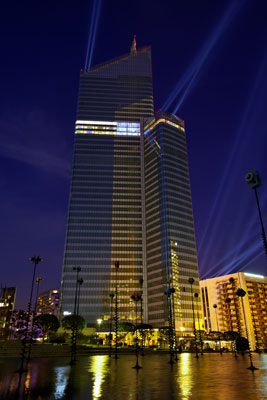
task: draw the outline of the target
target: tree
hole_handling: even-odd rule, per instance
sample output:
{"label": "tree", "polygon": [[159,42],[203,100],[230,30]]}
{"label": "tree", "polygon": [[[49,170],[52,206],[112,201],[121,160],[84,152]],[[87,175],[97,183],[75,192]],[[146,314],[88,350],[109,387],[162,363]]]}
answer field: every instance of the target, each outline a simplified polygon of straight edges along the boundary
{"label": "tree", "polygon": [[14,310],[13,313],[11,321],[11,325],[12,337],[15,339],[21,338],[24,336],[25,332],[26,325],[27,321],[27,313],[23,310]]}
{"label": "tree", "polygon": [[118,332],[134,332],[135,328],[135,327],[132,323],[128,322],[122,322],[118,323]]}
{"label": "tree", "polygon": [[205,338],[206,340],[215,341],[221,340],[222,338],[223,333],[219,331],[210,331],[205,333]]}
{"label": "tree", "polygon": [[54,315],[48,314],[43,314],[36,316],[33,321],[33,325],[38,328],[41,329],[42,333],[43,339],[51,332],[56,332],[60,326],[58,318]]}
{"label": "tree", "polygon": [[149,330],[153,329],[152,325],[143,323],[142,323],[138,325],[137,328],[139,330],[143,329],[144,330]]}
{"label": "tree", "polygon": [[223,333],[223,339],[227,341],[233,341],[237,340],[240,336],[238,332],[232,331],[227,331]]}
{"label": "tree", "polygon": [[84,317],[80,315],[68,315],[63,318],[61,322],[64,329],[69,330],[73,328],[74,325],[78,330],[81,330],[85,328],[86,326],[86,321]]}
{"label": "tree", "polygon": [[142,343],[145,347],[147,339],[148,340],[151,339],[151,330],[153,329],[152,325],[144,323],[142,323],[138,325],[137,328],[140,332],[142,341]]}
{"label": "tree", "polygon": [[243,337],[238,337],[236,341],[236,350],[239,351],[243,352],[244,351],[249,350],[249,344],[247,339]]}

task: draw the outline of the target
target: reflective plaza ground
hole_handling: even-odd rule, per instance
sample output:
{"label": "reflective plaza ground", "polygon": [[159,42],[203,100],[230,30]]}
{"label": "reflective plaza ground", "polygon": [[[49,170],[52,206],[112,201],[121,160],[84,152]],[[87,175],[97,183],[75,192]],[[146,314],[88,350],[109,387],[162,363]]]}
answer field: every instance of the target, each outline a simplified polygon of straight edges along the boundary
{"label": "reflective plaza ground", "polygon": [[179,355],[179,360],[172,365],[168,364],[168,354],[161,354],[155,353],[140,357],[140,363],[143,368],[138,370],[132,368],[135,364],[135,356],[130,354],[120,354],[119,359],[110,358],[106,355],[94,355],[87,357],[79,357],[76,366],[69,367],[67,358],[43,358],[35,359],[29,364],[28,371],[22,375],[19,383],[19,374],[15,372],[19,365],[19,359],[0,359],[0,383],[1,399],[32,399],[36,400],[47,399],[108,399],[112,400],[121,399],[146,400],[153,399],[210,400],[208,399],[225,400],[244,399],[248,400],[267,399],[267,355],[253,355],[255,365],[260,369],[253,372],[247,369],[249,362],[248,356],[239,355],[236,360],[232,354],[206,354],[197,360],[193,354],[184,353]]}

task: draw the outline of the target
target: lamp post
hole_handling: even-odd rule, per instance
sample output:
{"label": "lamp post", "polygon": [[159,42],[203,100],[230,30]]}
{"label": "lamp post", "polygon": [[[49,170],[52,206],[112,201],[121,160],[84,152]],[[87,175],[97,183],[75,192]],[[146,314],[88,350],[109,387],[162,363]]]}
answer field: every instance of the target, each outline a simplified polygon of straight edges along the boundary
{"label": "lamp post", "polygon": [[76,271],[76,284],[75,293],[74,310],[74,315],[76,315],[77,307],[76,309],[77,303],[78,288],[78,284],[79,274],[81,270],[81,267],[73,267],[73,271]]}
{"label": "lamp post", "polygon": [[140,296],[140,310],[141,324],[140,322],[141,330],[140,328],[141,334],[141,355],[144,356],[144,339],[143,322],[143,295],[142,297],[143,291],[143,281],[142,277],[139,281],[140,283],[140,287],[141,291]]}
{"label": "lamp post", "polygon": [[109,357],[111,357],[112,347],[112,328],[113,312],[113,303],[114,293],[111,293],[109,294],[110,298],[110,315],[109,338]]}
{"label": "lamp post", "polygon": [[172,305],[172,301],[171,297],[175,290],[174,288],[170,288],[170,281],[168,281],[168,289],[164,293],[166,296],[168,308],[168,316],[169,336],[169,352],[170,358],[169,363],[172,364],[173,364],[173,356],[174,358],[173,349],[173,343],[174,345],[173,338],[173,323],[172,318],[173,320]]}
{"label": "lamp post", "polygon": [[178,361],[177,348],[177,340],[176,329],[175,312],[175,307],[174,296],[175,290],[172,286],[171,292],[172,310],[172,324],[173,340],[174,348],[175,360]]}
{"label": "lamp post", "polygon": [[27,362],[31,361],[30,360],[32,344],[33,333],[34,325],[33,327],[34,322],[34,318],[36,315],[37,304],[38,298],[39,289],[39,285],[42,281],[42,279],[41,277],[37,277],[35,282],[37,285],[36,293],[36,297],[34,309],[32,315],[32,321],[30,334],[29,341],[29,346],[28,351]]}
{"label": "lamp post", "polygon": [[253,311],[252,306],[250,306],[251,313],[253,325],[254,337],[255,335],[256,352],[261,353],[261,351],[259,347],[259,342],[257,333],[256,324],[254,316],[254,312]]}
{"label": "lamp post", "polygon": [[76,283],[75,294],[74,307],[74,311],[73,316],[74,314],[74,320],[72,325],[71,342],[71,358],[70,365],[74,365],[76,361],[76,355],[77,335],[77,305],[78,289],[79,285],[80,287],[79,280],[79,274],[81,270],[81,267],[73,267],[73,271],[76,271]]}
{"label": "lamp post", "polygon": [[257,192],[257,188],[261,186],[261,178],[259,173],[260,172],[254,169],[252,169],[246,173],[245,178],[245,179],[248,184],[248,186],[254,190],[258,209],[261,226],[263,243],[265,251],[266,256],[267,258],[267,243],[265,231],[263,223],[263,221],[260,206]]}
{"label": "lamp post", "polygon": [[[200,345],[201,349],[201,353],[202,357],[204,355],[203,350],[203,346],[202,335],[200,327],[199,314],[198,307],[197,310],[197,317],[198,323],[199,333]],[[197,299],[199,295],[197,294],[199,293],[195,293],[194,296]]]}
{"label": "lamp post", "polygon": [[116,273],[115,277],[116,281],[115,296],[115,359],[118,359],[118,318],[119,320],[118,313],[118,274],[117,274],[119,267],[119,261],[115,261],[115,267]]}
{"label": "lamp post", "polygon": [[239,314],[235,295],[234,296],[236,289],[235,284],[235,280],[232,276],[229,280],[232,286],[233,294],[234,304],[236,317],[237,323],[237,328],[239,336],[240,337],[242,336],[241,329]]}
{"label": "lamp post", "polygon": [[193,293],[192,286],[195,280],[193,279],[195,278],[189,278],[188,281],[190,283],[191,287],[191,300],[193,316],[193,328],[194,332],[195,346],[195,350],[196,354],[195,358],[199,359],[197,344],[196,330],[195,325],[195,317],[194,308]]}
{"label": "lamp post", "polygon": [[[230,322],[231,332],[235,332],[233,331],[233,327],[231,315],[231,308],[230,306],[231,300],[232,299],[228,298],[224,301],[226,301],[226,304],[228,304],[228,308],[229,318]],[[237,355],[236,342],[234,338],[234,336],[232,336],[232,348],[234,353],[234,357],[237,358]]]}
{"label": "lamp post", "polygon": [[35,316],[37,312],[37,310],[38,297],[39,291],[39,286],[41,283],[43,279],[41,277],[37,277],[36,282],[37,285],[36,298],[34,312]]}
{"label": "lamp post", "polygon": [[217,330],[219,334],[219,351],[222,356],[221,342],[221,338],[219,328],[217,313],[217,304],[214,304],[213,307],[215,309],[215,313],[216,319]]}
{"label": "lamp post", "polygon": [[79,315],[80,298],[81,285],[82,285],[84,281],[83,278],[78,278],[80,279],[77,279],[78,288],[77,303],[77,315]]}
{"label": "lamp post", "polygon": [[[24,362],[26,350],[27,342],[27,338],[29,329],[29,325],[31,309],[32,298],[34,283],[35,279],[36,267],[38,263],[44,261],[38,256],[34,256],[28,259],[34,264],[33,272],[31,289],[30,293],[30,297],[28,305],[26,321],[25,333],[25,337],[22,341],[21,363],[20,367],[18,371],[20,373],[22,373],[26,371],[24,368]],[[30,360],[31,350],[31,340],[28,352],[28,361]]]}
{"label": "lamp post", "polygon": [[138,293],[134,293],[131,297],[131,299],[135,302],[135,306],[136,322],[136,365],[132,368],[137,369],[143,368],[139,365],[138,360],[139,351],[138,336],[138,301],[141,301],[141,295]]}
{"label": "lamp post", "polygon": [[246,294],[246,293],[242,288],[238,288],[237,292],[236,290],[236,295],[241,298],[241,301],[243,313],[245,326],[246,333],[248,344],[248,349],[250,361],[250,367],[246,368],[249,369],[252,371],[259,369],[257,368],[253,365],[252,355],[249,338],[247,325],[245,311],[243,300],[243,298]]}

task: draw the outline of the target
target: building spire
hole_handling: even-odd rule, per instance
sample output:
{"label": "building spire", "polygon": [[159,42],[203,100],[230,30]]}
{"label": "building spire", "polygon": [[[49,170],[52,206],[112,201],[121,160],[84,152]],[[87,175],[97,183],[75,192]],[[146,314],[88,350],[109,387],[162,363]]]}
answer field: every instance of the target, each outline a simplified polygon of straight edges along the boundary
{"label": "building spire", "polygon": [[130,51],[132,53],[130,54],[135,54],[137,53],[136,46],[136,35],[134,35]]}

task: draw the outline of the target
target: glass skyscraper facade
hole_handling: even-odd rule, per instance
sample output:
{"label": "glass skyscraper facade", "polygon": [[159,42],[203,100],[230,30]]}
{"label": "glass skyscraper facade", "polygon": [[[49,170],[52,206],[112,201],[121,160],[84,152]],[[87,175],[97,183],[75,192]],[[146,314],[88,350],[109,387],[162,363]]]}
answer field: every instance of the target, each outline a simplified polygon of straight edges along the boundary
{"label": "glass skyscraper facade", "polygon": [[[176,116],[160,112],[144,126],[145,148],[145,172],[146,208],[145,216],[146,220],[146,244],[147,275],[148,317],[151,324],[161,327],[168,319],[167,297],[163,294],[168,286],[175,289],[173,296],[173,312],[175,319],[175,327],[182,332],[192,328],[192,305],[191,286],[187,280],[194,277],[193,293],[199,293],[199,280],[193,216],[191,199],[191,195],[184,122]],[[201,305],[199,299],[194,298],[195,309],[201,314]]]}
{"label": "glass skyscraper facade", "polygon": [[[95,325],[98,318],[106,320],[110,318],[110,293],[115,291],[117,277],[120,320],[135,320],[135,308],[131,297],[135,292],[142,293],[144,320],[156,326],[165,326],[168,320],[167,302],[164,292],[170,283],[175,289],[174,302],[175,318],[180,328],[192,328],[192,313],[188,277],[195,277],[194,291],[198,291],[198,273],[186,146],[184,124],[178,117],[164,113],[154,114],[150,47],[136,51],[134,47],[130,54],[81,72],[79,97],[77,114],[71,187],[61,289],[61,314],[65,315],[74,311],[76,279],[75,267],[81,267],[80,275],[84,281],[80,290],[79,313],[85,317],[89,326]],[[119,268],[115,269],[115,261],[119,261]]]}

